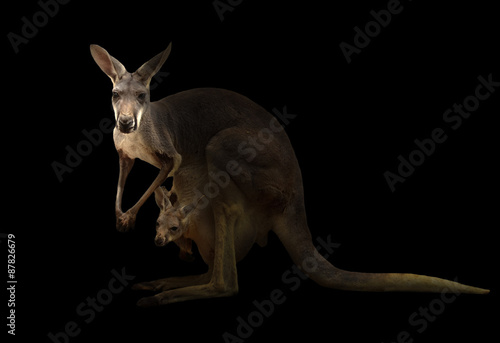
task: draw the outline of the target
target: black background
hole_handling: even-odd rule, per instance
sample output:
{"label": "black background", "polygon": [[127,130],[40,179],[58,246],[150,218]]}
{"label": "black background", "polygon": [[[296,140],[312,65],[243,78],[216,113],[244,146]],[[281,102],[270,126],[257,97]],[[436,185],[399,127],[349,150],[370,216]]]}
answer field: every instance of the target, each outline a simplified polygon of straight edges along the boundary
{"label": "black background", "polygon": [[[341,342],[396,342],[399,332],[408,330],[414,342],[483,341],[495,339],[498,304],[497,248],[498,210],[497,123],[500,87],[454,132],[443,120],[442,113],[474,92],[480,75],[500,81],[498,43],[499,21],[491,2],[449,2],[438,6],[432,1],[402,1],[403,10],[348,64],[338,45],[343,41],[353,45],[354,28],[373,20],[369,12],[387,8],[387,1],[325,3],[296,1],[243,1],[220,20],[211,2],[72,1],[60,8],[27,44],[21,44],[17,55],[6,37],[9,32],[21,34],[23,16],[30,18],[41,9],[35,0],[4,4],[3,84],[3,166],[6,209],[1,232],[16,234],[16,341],[51,342],[46,335],[63,331],[67,322],[75,321],[81,331],[71,342],[122,341],[224,342],[223,333],[237,334],[237,317],[245,318],[256,309],[252,302],[267,300],[274,289],[282,290],[287,299],[244,341],[249,342],[289,341],[300,336],[314,341]],[[370,272],[410,272],[442,277],[493,290],[488,296],[460,295],[420,334],[408,317],[440,299],[440,294],[362,293],[327,290],[307,280],[294,292],[280,278],[293,264],[274,233],[266,249],[256,247],[238,266],[240,293],[237,297],[186,302],[153,309],[136,308],[136,300],[149,294],[125,288],[88,324],[75,312],[78,305],[107,287],[113,269],[137,276],[133,282],[205,272],[199,255],[195,263],[179,261],[175,245],[161,249],[154,246],[154,224],[159,210],[151,198],[140,211],[134,231],[123,235],[115,230],[114,203],[119,163],[110,133],[59,183],[51,165],[55,160],[64,163],[67,145],[74,148],[84,139],[82,131],[96,129],[103,118],[113,118],[110,102],[111,83],[90,57],[89,44],[100,44],[132,71],[173,42],[172,53],[161,71],[170,73],[151,94],[153,101],[182,90],[198,87],[224,87],[242,93],[269,110],[286,108],[296,116],[286,128],[302,169],[308,221],[313,236],[341,243],[329,260],[342,269]],[[407,157],[416,147],[413,140],[429,138],[434,128],[444,128],[448,139],[392,193],[383,176],[385,171],[397,172],[398,154]],[[124,208],[131,207],[153,180],[158,170],[141,161],[136,163],[125,189]]]}

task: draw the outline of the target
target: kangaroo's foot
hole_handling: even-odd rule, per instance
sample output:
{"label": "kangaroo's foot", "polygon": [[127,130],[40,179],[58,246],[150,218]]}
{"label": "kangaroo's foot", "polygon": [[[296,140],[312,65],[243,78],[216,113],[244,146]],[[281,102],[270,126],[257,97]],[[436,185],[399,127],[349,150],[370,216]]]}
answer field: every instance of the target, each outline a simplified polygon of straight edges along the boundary
{"label": "kangaroo's foot", "polygon": [[137,304],[140,307],[150,307],[163,305],[190,300],[231,296],[236,294],[238,290],[222,287],[217,287],[211,283],[198,285],[181,288],[165,291],[153,296],[140,299]]}
{"label": "kangaroo's foot", "polygon": [[133,285],[132,289],[136,290],[159,291],[165,291],[178,288],[191,286],[205,284],[210,281],[210,276],[209,272],[204,274],[180,277],[171,277],[157,280],[153,281],[145,282],[138,283]]}
{"label": "kangaroo's foot", "polygon": [[118,213],[117,211],[117,219],[116,226],[117,230],[121,232],[125,232],[129,231],[134,228],[136,219],[136,213],[132,212],[130,210],[124,213]]}

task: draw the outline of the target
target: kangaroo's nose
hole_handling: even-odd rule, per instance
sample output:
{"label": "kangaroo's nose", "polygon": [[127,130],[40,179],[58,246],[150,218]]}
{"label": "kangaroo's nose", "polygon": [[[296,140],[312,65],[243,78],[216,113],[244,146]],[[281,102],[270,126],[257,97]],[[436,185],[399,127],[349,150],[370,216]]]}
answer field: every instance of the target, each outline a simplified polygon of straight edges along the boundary
{"label": "kangaroo's nose", "polygon": [[159,247],[164,246],[166,242],[165,238],[160,236],[156,236],[155,239],[155,245]]}
{"label": "kangaroo's nose", "polygon": [[119,127],[120,131],[127,133],[131,131],[131,130],[134,126],[134,120],[133,116],[125,115],[120,115],[119,120]]}

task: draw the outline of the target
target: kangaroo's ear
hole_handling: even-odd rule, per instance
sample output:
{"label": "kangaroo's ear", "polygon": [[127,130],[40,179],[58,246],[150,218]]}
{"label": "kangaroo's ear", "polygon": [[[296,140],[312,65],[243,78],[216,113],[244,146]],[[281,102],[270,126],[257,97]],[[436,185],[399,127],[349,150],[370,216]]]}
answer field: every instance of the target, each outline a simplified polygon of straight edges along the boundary
{"label": "kangaroo's ear", "polygon": [[181,219],[183,219],[187,217],[187,215],[196,207],[192,204],[188,204],[190,205],[183,206],[180,210],[180,215]]}
{"label": "kangaroo's ear", "polygon": [[205,198],[205,195],[204,195],[200,197],[196,203],[192,203],[181,208],[181,216],[184,218],[193,210],[200,204],[201,200]]}
{"label": "kangaroo's ear", "polygon": [[143,83],[147,88],[152,78],[160,69],[170,54],[171,50],[172,43],[170,43],[166,49],[162,52],[157,55],[141,66],[138,70],[133,73],[138,75]]}
{"label": "kangaroo's ear", "polygon": [[110,55],[106,50],[101,47],[97,45],[92,44],[90,47],[91,54],[95,61],[104,73],[108,75],[114,83],[122,77],[127,72],[124,66],[116,59]]}
{"label": "kangaroo's ear", "polygon": [[156,204],[157,204],[161,211],[163,211],[171,205],[169,198],[169,193],[164,186],[160,186],[162,187],[159,187],[154,191]]}

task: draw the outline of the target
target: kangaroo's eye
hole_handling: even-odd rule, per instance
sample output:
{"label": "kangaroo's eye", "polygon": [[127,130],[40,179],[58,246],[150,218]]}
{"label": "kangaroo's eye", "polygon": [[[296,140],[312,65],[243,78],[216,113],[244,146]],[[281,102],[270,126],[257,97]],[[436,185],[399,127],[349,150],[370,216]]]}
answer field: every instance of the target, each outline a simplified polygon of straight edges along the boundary
{"label": "kangaroo's eye", "polygon": [[119,97],[119,96],[118,92],[114,92],[113,90],[112,94],[112,98],[114,99],[118,99]]}
{"label": "kangaroo's eye", "polygon": [[178,227],[173,227],[169,229],[173,232],[176,232],[178,229]]}
{"label": "kangaroo's eye", "polygon": [[143,101],[146,99],[146,93],[140,93],[140,95],[139,93],[137,97],[138,99],[138,100],[142,102]]}
{"label": "kangaroo's eye", "polygon": [[160,224],[157,220],[156,224],[156,228],[157,228],[161,225]]}

